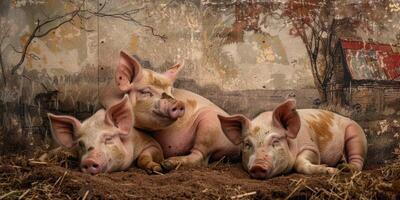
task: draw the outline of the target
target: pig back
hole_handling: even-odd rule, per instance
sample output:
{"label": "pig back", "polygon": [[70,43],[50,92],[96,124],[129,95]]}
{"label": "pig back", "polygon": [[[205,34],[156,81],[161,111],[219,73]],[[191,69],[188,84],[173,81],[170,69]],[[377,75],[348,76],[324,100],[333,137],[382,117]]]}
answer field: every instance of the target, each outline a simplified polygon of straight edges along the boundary
{"label": "pig back", "polygon": [[326,164],[330,166],[336,165],[339,160],[343,157],[344,149],[345,132],[348,125],[354,122],[350,119],[339,115],[332,112],[318,109],[299,109],[298,112],[300,116],[301,120],[301,127],[297,139],[298,144],[301,149],[305,147],[310,148],[319,152],[320,159],[322,164]]}
{"label": "pig back", "polygon": [[192,113],[196,113],[198,111],[203,108],[208,108],[215,111],[217,113],[226,115],[227,113],[222,109],[204,97],[190,91],[182,89],[174,88],[173,93],[174,97],[178,100],[179,100],[183,101],[188,109],[186,110]]}

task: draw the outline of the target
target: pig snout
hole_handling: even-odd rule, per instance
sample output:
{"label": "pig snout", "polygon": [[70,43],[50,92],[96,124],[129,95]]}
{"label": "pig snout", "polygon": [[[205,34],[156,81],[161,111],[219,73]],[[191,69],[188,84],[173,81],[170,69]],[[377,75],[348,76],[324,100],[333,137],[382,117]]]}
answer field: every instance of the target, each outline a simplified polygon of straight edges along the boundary
{"label": "pig snout", "polygon": [[98,161],[92,158],[88,158],[86,159],[81,161],[81,168],[82,172],[87,173],[94,175],[102,172],[102,170],[104,166]]}
{"label": "pig snout", "polygon": [[169,107],[168,112],[169,117],[174,120],[178,118],[183,116],[185,112],[185,107],[184,103],[180,101],[175,101],[177,102],[171,103],[173,104]]}
{"label": "pig snout", "polygon": [[257,156],[259,157],[255,159],[250,169],[249,168],[249,173],[251,177],[251,178],[260,179],[265,179],[269,176],[272,169],[272,167],[270,157],[263,153],[264,152],[263,150],[261,154],[260,152]]}
{"label": "pig snout", "polygon": [[250,168],[249,173],[252,178],[259,179],[266,179],[268,177],[270,170],[270,168],[268,166],[260,164],[257,164]]}

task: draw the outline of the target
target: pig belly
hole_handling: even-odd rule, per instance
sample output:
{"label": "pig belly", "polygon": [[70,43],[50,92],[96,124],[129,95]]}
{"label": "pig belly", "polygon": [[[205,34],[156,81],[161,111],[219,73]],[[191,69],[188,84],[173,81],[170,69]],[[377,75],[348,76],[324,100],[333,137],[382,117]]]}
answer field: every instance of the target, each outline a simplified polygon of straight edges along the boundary
{"label": "pig belly", "polygon": [[343,158],[343,151],[344,145],[342,144],[338,144],[340,145],[328,145],[326,149],[324,151],[320,152],[321,162],[321,164],[325,164],[331,167],[332,167],[336,166],[339,161]]}
{"label": "pig belly", "polygon": [[329,127],[330,131],[332,134],[332,138],[325,146],[321,147],[320,148],[320,153],[321,163],[332,167],[336,166],[339,161],[344,157],[344,129],[336,124],[335,124],[331,127]]}
{"label": "pig belly", "polygon": [[190,128],[187,129],[179,130],[172,132],[159,132],[155,135],[154,136],[155,140],[159,143],[163,151],[164,155],[165,159],[166,158],[177,156],[181,156],[189,154],[194,144],[195,135],[193,130],[192,132]]}

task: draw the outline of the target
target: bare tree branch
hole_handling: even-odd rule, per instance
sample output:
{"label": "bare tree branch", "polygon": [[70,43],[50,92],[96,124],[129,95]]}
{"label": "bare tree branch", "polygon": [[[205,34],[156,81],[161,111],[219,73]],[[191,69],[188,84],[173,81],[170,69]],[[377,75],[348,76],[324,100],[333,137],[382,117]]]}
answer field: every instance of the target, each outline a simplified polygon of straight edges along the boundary
{"label": "bare tree branch", "polygon": [[[93,17],[106,17],[118,19],[134,23],[139,26],[149,29],[152,35],[159,38],[165,42],[167,38],[165,35],[158,34],[152,26],[144,24],[138,21],[133,16],[144,8],[140,8],[128,10],[122,12],[110,13],[105,12],[104,9],[106,7],[107,1],[104,1],[100,8],[95,11],[90,10],[86,9],[81,9],[85,2],[85,0],[83,0],[77,7],[76,9],[70,12],[61,15],[57,15],[53,17],[49,17],[43,10],[42,13],[47,17],[43,20],[38,19],[35,27],[29,36],[27,40],[23,46],[23,50],[21,52],[21,57],[16,65],[13,66],[11,70],[11,74],[15,74],[15,73],[21,66],[24,63],[29,47],[34,39],[43,37],[67,23],[84,31],[89,32],[93,31],[86,28],[82,26],[78,26],[73,23],[74,19],[78,18],[82,20],[84,19],[87,20]],[[16,50],[14,46],[13,49],[17,52],[21,51]],[[55,25],[51,25],[55,23]]]}
{"label": "bare tree branch", "polygon": [[[152,35],[158,37],[165,42],[167,40],[167,36],[163,34],[163,35],[156,33],[154,27],[150,26],[151,25],[146,25],[136,20],[133,16],[133,14],[136,14],[144,8],[141,8],[130,10],[120,13],[110,13],[102,12],[103,8],[105,7],[105,3],[104,3],[101,8],[97,11],[94,12],[89,10],[85,10],[81,11],[84,13],[86,12],[93,15],[93,16],[102,17],[106,17],[120,19],[124,21],[135,23],[135,24],[148,29],[150,30]],[[91,17],[85,17],[87,19]]]}
{"label": "bare tree branch", "polygon": [[[12,68],[11,73],[11,74],[15,74],[15,73],[25,60],[26,54],[30,45],[33,40],[33,39],[42,37],[46,35],[52,31],[55,30],[60,27],[64,24],[69,22],[72,21],[77,14],[80,10],[80,7],[79,9],[67,14],[63,16],[58,16],[54,18],[45,21],[41,23],[38,19],[35,29],[32,32],[24,46],[23,50],[22,51],[22,55],[18,63]],[[63,21],[55,26],[48,29],[48,30],[41,34],[39,34],[41,28],[50,23],[57,20],[58,19],[63,19],[61,18],[67,18],[66,20]],[[72,16],[68,18],[69,14],[70,15]]]}

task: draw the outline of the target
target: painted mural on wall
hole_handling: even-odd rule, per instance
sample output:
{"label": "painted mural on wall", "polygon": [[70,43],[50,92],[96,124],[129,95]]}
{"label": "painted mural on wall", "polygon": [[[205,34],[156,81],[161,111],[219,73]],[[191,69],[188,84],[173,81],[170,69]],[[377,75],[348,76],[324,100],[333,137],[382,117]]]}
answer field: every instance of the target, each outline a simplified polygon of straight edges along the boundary
{"label": "painted mural on wall", "polygon": [[379,66],[377,55],[375,51],[361,51],[355,52],[349,51],[347,52],[348,58],[348,63],[350,63],[349,69],[351,70],[354,77],[354,79],[362,80],[365,79],[374,79],[383,80],[388,79],[383,71],[383,70],[384,69]]}
{"label": "painted mural on wall", "polygon": [[[216,1],[212,0],[158,1],[95,0],[80,1],[6,0],[0,2],[0,62],[1,68],[0,93],[3,124],[13,124],[1,132],[15,131],[22,136],[40,131],[48,134],[44,115],[46,111],[72,114],[82,118],[91,114],[98,108],[98,96],[104,86],[112,81],[120,50],[126,51],[140,59],[143,65],[160,72],[174,63],[183,61],[186,65],[175,85],[203,95],[231,113],[243,113],[251,117],[263,110],[272,108],[288,96],[296,97],[300,107],[315,107],[324,105],[329,86],[333,81],[333,60],[337,54],[335,46],[340,38],[350,38],[362,41],[377,41],[395,46],[399,42],[395,35],[400,33],[398,21],[394,20],[399,17],[400,5],[394,1],[375,3],[367,1],[291,1]],[[372,76],[386,78],[375,74],[382,72],[377,56],[366,51],[350,62],[360,78]],[[351,115],[353,105],[340,105],[344,114]],[[357,69],[363,66],[366,70]]]}

